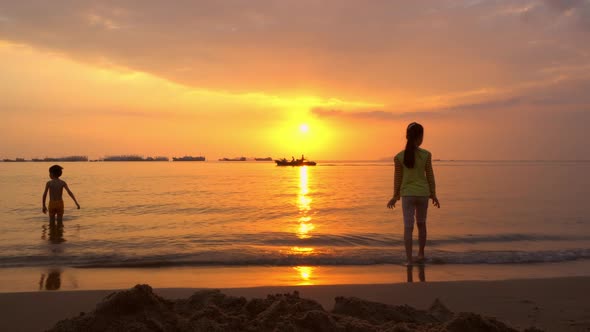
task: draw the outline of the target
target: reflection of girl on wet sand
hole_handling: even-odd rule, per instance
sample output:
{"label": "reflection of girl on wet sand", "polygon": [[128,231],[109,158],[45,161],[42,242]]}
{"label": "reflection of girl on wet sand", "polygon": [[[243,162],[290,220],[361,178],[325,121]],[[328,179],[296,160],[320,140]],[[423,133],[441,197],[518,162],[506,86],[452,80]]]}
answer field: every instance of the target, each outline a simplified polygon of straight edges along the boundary
{"label": "reflection of girl on wet sand", "polygon": [[[423,141],[424,128],[419,124],[414,122],[408,126],[406,135],[407,141],[405,149],[396,155],[394,159],[395,165],[394,190],[393,198],[388,202],[387,207],[394,208],[396,203],[401,197],[404,222],[404,240],[408,266],[414,263],[423,263],[425,260],[424,250],[426,242],[426,221],[429,197],[432,199],[434,206],[440,209],[440,204],[436,195],[434,175],[432,165],[432,156],[430,152],[419,147]],[[417,225],[419,233],[419,253],[417,259],[413,261],[412,254],[412,235],[415,221]]]}
{"label": "reflection of girl on wet sand", "polygon": [[[422,264],[418,265],[418,267],[419,271],[418,272],[419,281],[421,282],[425,282],[426,281],[425,274],[425,266]],[[409,265],[405,268],[407,268],[407,281],[408,283],[412,283],[414,281],[413,278],[413,265]]]}

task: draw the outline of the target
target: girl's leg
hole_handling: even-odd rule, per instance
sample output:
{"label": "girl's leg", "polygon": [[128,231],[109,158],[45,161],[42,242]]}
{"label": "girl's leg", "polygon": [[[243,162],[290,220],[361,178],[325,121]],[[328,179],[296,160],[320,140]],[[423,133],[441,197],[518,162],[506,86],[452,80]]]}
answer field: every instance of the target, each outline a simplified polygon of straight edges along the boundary
{"label": "girl's leg", "polygon": [[412,244],[413,232],[413,228],[405,227],[404,230],[404,241],[407,260],[407,264],[411,264],[413,263],[412,258]]}
{"label": "girl's leg", "polygon": [[414,222],[415,213],[416,209],[415,202],[415,197],[410,196],[402,197],[402,206],[404,221],[404,241],[407,260],[407,264],[412,264],[412,242]]}
{"label": "girl's leg", "polygon": [[419,246],[418,261],[424,261],[425,256],[424,252],[427,236],[427,232],[426,221],[428,205],[428,197],[421,197],[417,199],[416,210],[416,215],[417,223],[419,234]]}
{"label": "girl's leg", "polygon": [[427,232],[426,223],[417,223],[419,235],[419,247],[418,260],[422,262],[425,258],[425,256],[424,252],[427,236]]}

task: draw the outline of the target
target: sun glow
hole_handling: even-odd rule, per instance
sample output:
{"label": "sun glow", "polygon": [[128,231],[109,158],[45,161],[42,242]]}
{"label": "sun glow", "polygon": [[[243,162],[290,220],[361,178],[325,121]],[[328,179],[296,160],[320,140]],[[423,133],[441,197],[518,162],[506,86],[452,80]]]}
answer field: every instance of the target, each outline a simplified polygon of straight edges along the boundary
{"label": "sun glow", "polygon": [[307,133],[309,130],[309,126],[306,124],[301,124],[299,128],[300,132],[303,133]]}
{"label": "sun glow", "polygon": [[314,267],[306,266],[297,266],[293,268],[298,273],[301,280],[298,284],[299,285],[311,285],[313,284],[312,275],[315,269]]}
{"label": "sun glow", "polygon": [[299,192],[297,200],[297,204],[299,209],[300,216],[298,220],[298,227],[296,231],[297,236],[301,239],[311,238],[311,233],[315,228],[314,224],[311,222],[312,218],[310,214],[311,208],[312,198],[308,196],[309,192],[309,180],[308,167],[304,166],[299,169]]}

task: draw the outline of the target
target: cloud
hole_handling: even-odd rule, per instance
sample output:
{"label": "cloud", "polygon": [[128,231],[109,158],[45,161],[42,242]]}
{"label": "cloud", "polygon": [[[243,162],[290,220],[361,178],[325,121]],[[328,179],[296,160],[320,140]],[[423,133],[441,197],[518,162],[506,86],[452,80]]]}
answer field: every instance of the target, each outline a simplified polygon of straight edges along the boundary
{"label": "cloud", "polygon": [[590,79],[580,80],[575,79],[547,85],[524,91],[519,95],[508,97],[496,97],[481,102],[461,103],[433,108],[408,111],[402,111],[382,109],[378,110],[360,109],[329,109],[318,107],[311,110],[313,115],[323,118],[375,121],[392,121],[425,118],[430,119],[461,118],[477,116],[488,113],[514,111],[514,110],[538,113],[572,112],[576,113],[585,112],[590,113],[590,96],[585,92],[590,90]]}
{"label": "cloud", "polygon": [[331,118],[355,120],[364,120],[387,121],[391,121],[429,116],[427,117],[436,117],[441,115],[434,112],[401,112],[399,113],[381,110],[358,111],[358,110],[347,111],[335,109],[329,109],[315,108],[311,111],[313,115],[324,118]]}
{"label": "cloud", "polygon": [[589,1],[552,1],[537,4],[530,11],[561,12],[574,10],[574,14],[525,23],[513,15],[492,16],[488,13],[514,8],[514,3],[509,1],[447,1],[425,2],[363,1],[312,1],[280,2],[268,0],[231,1],[183,1],[172,4],[157,1],[123,2],[39,1],[32,5],[26,2],[9,2],[2,5],[0,38],[60,53],[78,60],[98,64],[110,63],[149,73],[194,87],[236,92],[295,93],[305,92],[330,97],[356,97],[376,102],[393,102],[396,95],[403,95],[410,103],[427,95],[456,93],[477,88],[501,87],[548,78],[541,69],[556,63],[575,65],[587,63],[590,49],[583,35],[571,33],[578,28],[566,24],[561,29],[552,29],[552,23],[583,18]]}
{"label": "cloud", "polygon": [[311,112],[318,117],[329,118],[338,118],[358,120],[366,120],[389,121],[403,120],[421,118],[439,118],[451,116],[456,116],[458,112],[468,113],[509,108],[521,104],[522,100],[519,98],[511,98],[502,100],[494,100],[478,103],[464,104],[460,104],[447,107],[428,110],[405,112],[401,112],[381,110],[348,110],[334,109],[314,108]]}

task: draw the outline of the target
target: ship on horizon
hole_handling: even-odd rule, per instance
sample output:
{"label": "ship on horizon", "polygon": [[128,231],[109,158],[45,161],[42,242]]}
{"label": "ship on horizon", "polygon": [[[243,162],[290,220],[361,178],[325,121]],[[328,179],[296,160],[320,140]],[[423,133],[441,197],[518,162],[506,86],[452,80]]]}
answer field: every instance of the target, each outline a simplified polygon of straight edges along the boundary
{"label": "ship on horizon", "polygon": [[292,161],[291,159],[290,161],[285,158],[277,160],[275,160],[276,165],[279,166],[316,166],[317,163],[314,161],[310,161],[308,160],[302,155],[301,159],[296,159],[292,157]]}
{"label": "ship on horizon", "polygon": [[265,157],[267,158],[254,158],[255,161],[272,161],[274,160],[270,157]]}
{"label": "ship on horizon", "polygon": [[217,160],[219,161],[245,161],[247,160],[246,157],[237,157],[235,158],[221,158]]}
{"label": "ship on horizon", "polygon": [[172,157],[173,161],[206,161],[206,158],[203,156],[185,156],[181,157]]}
{"label": "ship on horizon", "polygon": [[131,161],[169,161],[169,158],[164,156],[150,157],[143,158],[145,157],[138,155],[118,155],[116,156],[107,156],[103,158],[103,161],[110,162]]}
{"label": "ship on horizon", "polygon": [[[42,159],[38,158],[34,158],[30,161],[37,162],[87,162],[89,157],[85,156],[67,156],[65,157],[46,157]],[[16,161],[24,161],[24,159],[18,157]],[[18,160],[21,159],[23,160]]]}

